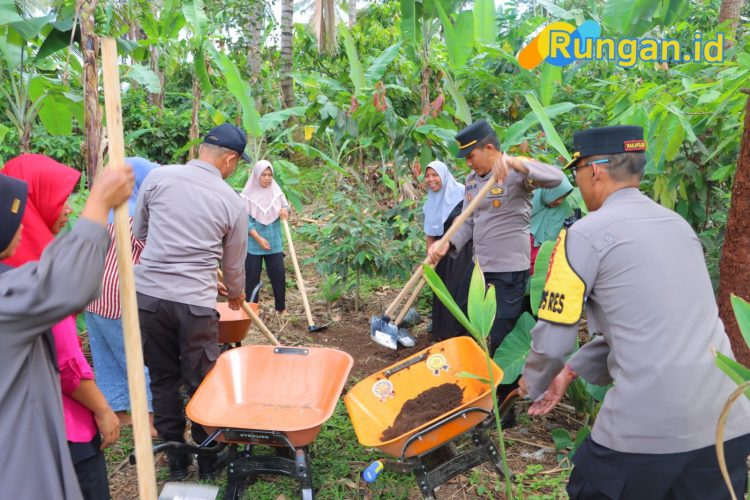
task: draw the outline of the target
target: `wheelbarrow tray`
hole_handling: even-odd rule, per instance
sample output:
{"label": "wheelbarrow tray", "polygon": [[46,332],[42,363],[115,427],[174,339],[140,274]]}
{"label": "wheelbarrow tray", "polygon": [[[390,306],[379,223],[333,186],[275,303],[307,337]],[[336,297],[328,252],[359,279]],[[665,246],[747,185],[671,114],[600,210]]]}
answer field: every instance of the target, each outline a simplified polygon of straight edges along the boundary
{"label": "wheelbarrow tray", "polygon": [[[221,344],[232,344],[243,341],[246,336],[252,322],[251,318],[241,309],[237,310],[233,310],[229,308],[228,302],[217,302],[216,309],[220,316],[218,342]],[[260,306],[256,303],[249,303],[250,308],[257,314]]]}
{"label": "wheelbarrow tray", "polygon": [[[489,380],[488,368],[485,353],[474,340],[468,337],[457,337],[436,344],[362,380],[348,392],[344,400],[359,441],[363,446],[377,448],[391,456],[409,458],[429,452],[473,428],[485,419],[493,406],[490,385],[474,378],[458,375],[464,372]],[[462,405],[452,408],[446,408],[445,413],[414,428],[410,431],[390,440],[382,440],[382,433],[394,423],[405,402],[427,390],[447,383],[454,383],[463,389]],[[493,361],[491,364],[495,387],[499,384],[503,377],[502,371]],[[409,443],[411,437],[435,424],[435,428]]]}
{"label": "wheelbarrow tray", "polygon": [[[283,433],[293,447],[305,446],[314,440],[323,424],[332,415],[353,363],[352,357],[345,352],[330,348],[300,348],[251,345],[238,347],[222,354],[192,397],[186,409],[189,418],[205,427],[209,435],[218,429],[250,431],[260,431],[262,435]],[[221,434],[216,440],[222,441],[233,440]],[[242,434],[252,437],[252,432]]]}

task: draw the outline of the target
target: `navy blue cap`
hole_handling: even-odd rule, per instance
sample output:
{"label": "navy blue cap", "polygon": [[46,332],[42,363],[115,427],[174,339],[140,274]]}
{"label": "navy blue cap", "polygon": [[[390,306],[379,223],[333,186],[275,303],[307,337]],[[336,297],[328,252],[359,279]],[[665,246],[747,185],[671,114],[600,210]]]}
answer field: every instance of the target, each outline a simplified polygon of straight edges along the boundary
{"label": "navy blue cap", "polygon": [[225,123],[211,129],[204,139],[204,143],[218,146],[226,148],[236,152],[247,162],[251,161],[248,155],[244,152],[247,142],[247,136],[243,129],[227,123]]}
{"label": "navy blue cap", "polygon": [[0,174],[0,252],[4,251],[10,244],[21,223],[26,206],[28,194],[28,185],[24,181]]}
{"label": "navy blue cap", "polygon": [[478,143],[490,136],[495,134],[494,130],[485,119],[481,119],[466,127],[457,133],[456,138],[459,150],[457,158],[464,158],[475,148]]}
{"label": "navy blue cap", "polygon": [[585,130],[575,133],[573,138],[574,148],[572,159],[563,169],[568,168],[581,158],[596,155],[636,152],[644,152],[646,148],[643,128],[638,126],[612,126]]}

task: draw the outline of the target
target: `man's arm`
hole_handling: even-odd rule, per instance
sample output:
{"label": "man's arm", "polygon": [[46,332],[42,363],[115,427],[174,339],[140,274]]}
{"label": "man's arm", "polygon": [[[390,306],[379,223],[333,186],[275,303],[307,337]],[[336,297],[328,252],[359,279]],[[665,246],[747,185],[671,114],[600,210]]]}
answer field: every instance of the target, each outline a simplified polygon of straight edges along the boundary
{"label": "man's arm", "polygon": [[150,176],[147,176],[138,194],[136,206],[133,217],[132,229],[133,235],[136,240],[147,240],[149,214],[148,209],[148,199],[150,192]]}
{"label": "man's arm", "polygon": [[561,169],[538,161],[522,157],[516,157],[503,154],[502,158],[506,161],[503,167],[503,161],[497,161],[493,167],[493,171],[498,178],[504,178],[507,173],[507,168],[512,168],[526,177],[530,184],[529,188],[550,188],[558,186],[562,181],[564,174]]}
{"label": "man's arm", "polygon": [[237,219],[230,231],[224,239],[222,264],[224,276],[224,282],[228,292],[228,296],[230,300],[235,300],[244,297],[245,275],[245,270],[244,265],[247,252],[248,215],[243,207],[239,213]]}
{"label": "man's arm", "polygon": [[[594,284],[599,268],[599,256],[586,237],[576,231],[574,227],[562,232],[552,255],[549,272],[543,293],[539,311],[539,321],[532,331],[532,347],[526,362],[523,373],[529,395],[534,399],[539,398],[563,367],[568,356],[575,348],[578,330],[578,324],[583,311],[584,304]],[[578,366],[583,371],[588,370],[590,360],[583,358]]]}
{"label": "man's arm", "polygon": [[610,350],[609,346],[605,340],[601,335],[597,335],[589,342],[583,346],[572,356],[568,363],[573,370],[584,379],[590,383],[604,386],[609,384],[613,381],[607,365],[607,360]]}

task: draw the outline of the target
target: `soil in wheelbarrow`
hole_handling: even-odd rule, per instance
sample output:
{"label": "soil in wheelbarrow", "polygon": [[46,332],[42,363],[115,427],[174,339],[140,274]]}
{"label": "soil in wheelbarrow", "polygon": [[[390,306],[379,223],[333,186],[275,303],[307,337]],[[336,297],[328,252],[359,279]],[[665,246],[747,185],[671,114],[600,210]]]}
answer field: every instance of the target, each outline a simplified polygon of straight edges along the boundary
{"label": "soil in wheelbarrow", "polygon": [[463,400],[463,389],[454,383],[446,383],[439,386],[433,387],[423,392],[406,402],[397,416],[393,424],[384,431],[380,439],[385,442],[398,437],[461,405]]}

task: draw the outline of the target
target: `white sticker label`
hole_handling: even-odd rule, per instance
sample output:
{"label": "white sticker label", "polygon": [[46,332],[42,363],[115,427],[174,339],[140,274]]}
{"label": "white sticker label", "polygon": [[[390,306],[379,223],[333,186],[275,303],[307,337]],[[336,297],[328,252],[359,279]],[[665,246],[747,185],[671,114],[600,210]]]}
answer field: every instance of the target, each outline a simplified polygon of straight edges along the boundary
{"label": "white sticker label", "polygon": [[396,339],[392,336],[383,332],[376,330],[374,339],[377,343],[381,345],[392,349],[397,351],[397,343]]}

